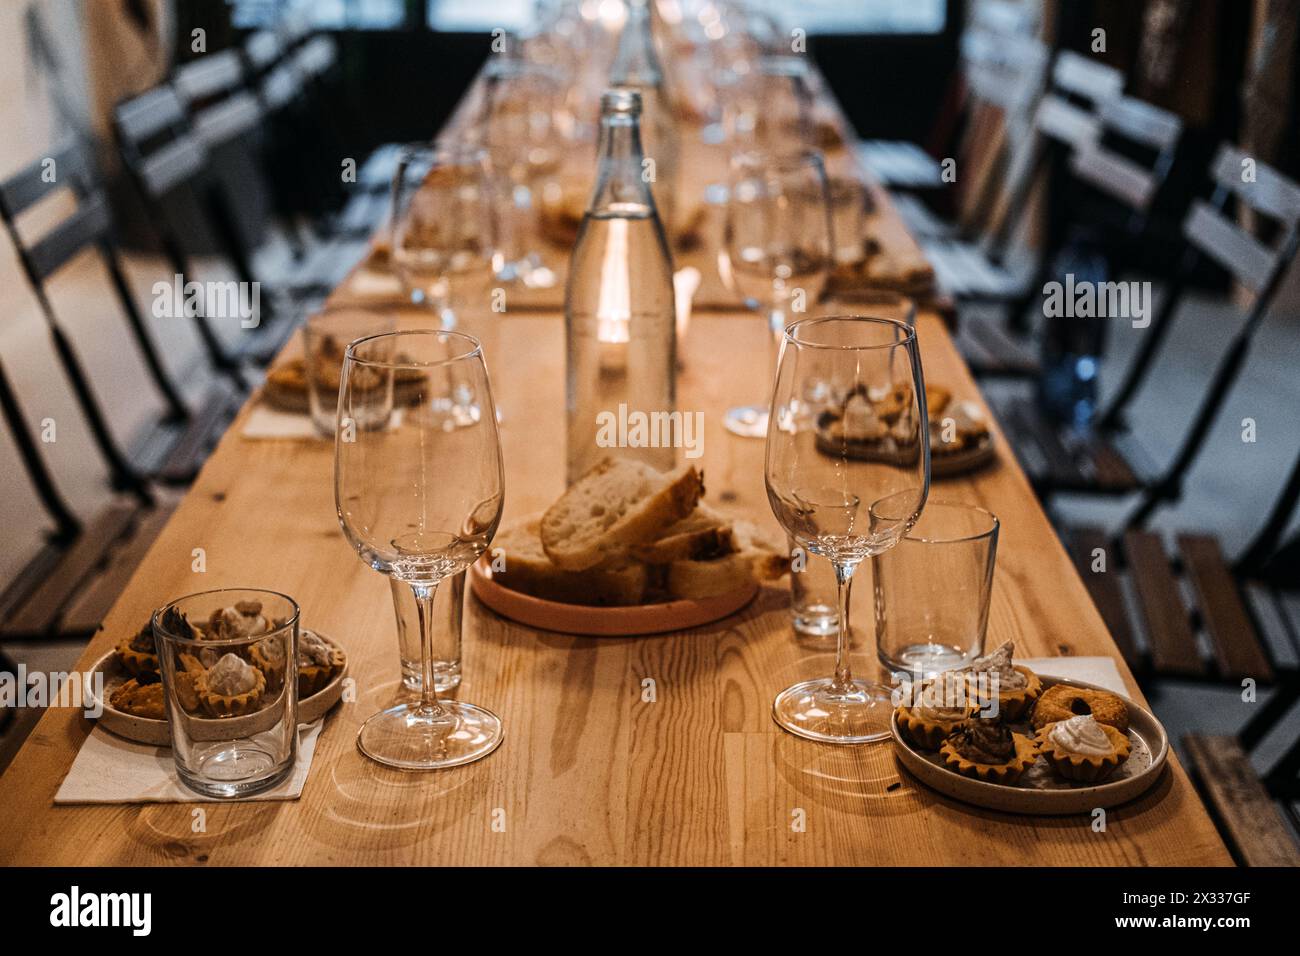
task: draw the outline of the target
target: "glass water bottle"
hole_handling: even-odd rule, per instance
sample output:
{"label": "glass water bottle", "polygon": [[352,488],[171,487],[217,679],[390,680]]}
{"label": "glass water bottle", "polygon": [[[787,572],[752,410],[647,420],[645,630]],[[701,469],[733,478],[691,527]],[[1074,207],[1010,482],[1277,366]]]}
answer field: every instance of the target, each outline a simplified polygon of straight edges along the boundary
{"label": "glass water bottle", "polygon": [[635,90],[641,95],[642,107],[641,123],[643,158],[650,161],[645,171],[652,175],[651,182],[658,212],[667,234],[672,237],[682,225],[677,216],[676,190],[679,168],[680,140],[675,116],[665,80],[665,74],[655,47],[650,4],[654,0],[628,0],[626,19],[620,35],[618,48],[611,71],[611,85]]}
{"label": "glass water bottle", "polygon": [[682,435],[682,420],[675,410],[675,312],[672,262],[665,235],[648,182],[643,179],[639,121],[642,101],[638,91],[619,88],[606,91],[601,100],[599,161],[595,191],[581,225],[571,259],[565,301],[566,341],[567,478],[571,484],[604,456],[633,456],[663,471],[673,468]]}

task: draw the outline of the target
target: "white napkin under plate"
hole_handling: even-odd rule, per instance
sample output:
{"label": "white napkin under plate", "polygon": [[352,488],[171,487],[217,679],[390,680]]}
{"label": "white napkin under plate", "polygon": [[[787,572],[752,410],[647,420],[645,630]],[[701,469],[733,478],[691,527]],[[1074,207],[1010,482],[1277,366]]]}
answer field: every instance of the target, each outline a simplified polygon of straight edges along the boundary
{"label": "white napkin under plate", "polygon": [[1017,659],[1017,663],[1024,665],[1039,674],[1094,684],[1112,692],[1128,697],[1129,693],[1113,659],[1108,657],[1065,657]]}
{"label": "white napkin under plate", "polygon": [[[96,726],[85,740],[55,796],[54,804],[90,804],[232,802],[197,794],[184,786],[177,776],[171,749],[128,741]],[[275,788],[241,799],[256,801],[292,800],[300,797],[310,770],[315,748],[324,719],[299,727],[299,744],[297,761],[289,776]]]}
{"label": "white napkin under plate", "polygon": [[250,439],[306,439],[325,440],[316,429],[309,414],[283,411],[271,407],[259,401],[250,412],[242,428],[241,436]]}

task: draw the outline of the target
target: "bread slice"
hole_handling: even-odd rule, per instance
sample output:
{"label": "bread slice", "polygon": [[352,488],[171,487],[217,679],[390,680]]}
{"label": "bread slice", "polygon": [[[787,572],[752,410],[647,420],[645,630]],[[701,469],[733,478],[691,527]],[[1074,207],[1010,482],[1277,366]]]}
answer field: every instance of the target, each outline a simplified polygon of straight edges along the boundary
{"label": "bread slice", "polygon": [[549,600],[593,606],[622,606],[639,604],[644,600],[649,572],[644,564],[625,560],[609,566],[582,572],[565,571],[557,568],[544,551],[539,534],[541,517],[535,515],[503,528],[493,540],[493,554],[499,549],[503,562],[492,574],[494,581],[512,590]]}
{"label": "bread slice", "polygon": [[790,571],[792,558],[787,540],[782,536],[770,532],[748,521],[741,520],[735,523],[734,532],[738,551],[749,556],[754,576],[759,581],[775,580]]}
{"label": "bread slice", "polygon": [[734,553],[737,549],[730,520],[701,502],[691,515],[669,527],[653,542],[631,548],[631,556],[650,564],[667,564],[679,560],[705,560]]}
{"label": "bread slice", "polygon": [[666,587],[670,596],[677,599],[702,599],[732,593],[754,582],[775,580],[790,570],[790,557],[786,552],[783,542],[747,521],[735,521],[732,531],[736,552],[708,560],[676,560],[667,567]]}
{"label": "bread slice", "polygon": [[627,553],[630,548],[653,541],[672,525],[690,515],[703,493],[702,475],[690,464],[664,474],[639,461],[605,458],[569,488],[543,515],[539,533],[545,553],[556,566],[569,571],[581,571],[607,563]]}

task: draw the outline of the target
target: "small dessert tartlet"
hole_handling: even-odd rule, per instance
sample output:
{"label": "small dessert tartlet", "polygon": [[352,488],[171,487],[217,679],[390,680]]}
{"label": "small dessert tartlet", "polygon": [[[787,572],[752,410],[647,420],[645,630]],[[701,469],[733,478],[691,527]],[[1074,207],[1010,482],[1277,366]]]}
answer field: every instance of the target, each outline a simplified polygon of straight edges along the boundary
{"label": "small dessert tartlet", "polygon": [[272,630],[272,623],[262,614],[263,606],[259,601],[242,601],[230,606],[216,609],[212,612],[204,629],[204,637],[209,640],[224,640],[244,638]]}
{"label": "small dessert tartlet", "polygon": [[260,670],[233,653],[226,653],[212,666],[195,678],[195,690],[198,702],[207,713],[214,717],[226,717],[243,716],[254,712],[258,709],[266,690],[266,678]]}
{"label": "small dessert tartlet", "polygon": [[303,699],[312,695],[323,689],[343,668],[345,662],[344,653],[312,631],[304,629],[299,634],[297,665],[298,669],[298,687],[299,699]]}
{"label": "small dessert tartlet", "polygon": [[1057,684],[1045,690],[1035,705],[1031,721],[1037,730],[1050,724],[1068,720],[1075,716],[1090,715],[1099,723],[1113,727],[1122,732],[1126,732],[1129,725],[1128,707],[1122,698],[1107,691],[1076,687],[1065,684]]}
{"label": "small dessert tartlet", "polygon": [[165,720],[165,709],[163,685],[157,681],[143,684],[134,677],[124,682],[113,691],[109,698],[110,705],[117,710],[138,717],[156,720]]}
{"label": "small dessert tartlet", "polygon": [[1038,743],[1025,735],[1013,732],[1001,719],[975,717],[960,725],[943,743],[939,750],[946,767],[964,776],[987,782],[1008,785],[1014,783],[1036,760],[1039,750]]}
{"label": "small dessert tartlet", "polygon": [[159,680],[159,663],[152,631],[152,621],[145,624],[135,635],[123,639],[115,648],[118,660],[126,671],[143,684]]}
{"label": "small dessert tartlet", "polygon": [[1040,750],[1054,770],[1063,778],[1071,781],[1089,783],[1097,782],[1108,776],[1130,756],[1131,744],[1126,734],[1115,727],[1097,722],[1092,715],[1084,714],[1045,726],[1039,730],[1037,737]]}
{"label": "small dessert tartlet", "polygon": [[938,750],[946,738],[975,713],[975,707],[966,695],[964,683],[935,679],[916,686],[896,711],[899,726],[905,735],[918,746],[931,751]]}
{"label": "small dessert tartlet", "polygon": [[275,693],[284,685],[286,656],[285,646],[286,636],[278,635],[255,643],[248,648],[249,660],[265,675],[268,692]]}
{"label": "small dessert tartlet", "polygon": [[1042,681],[1030,668],[1013,664],[1014,642],[1007,641],[992,652],[973,661],[966,670],[972,696],[983,710],[986,703],[991,703],[991,696],[996,695],[998,705],[997,716],[1011,722],[1021,719],[1042,693],[1043,689]]}

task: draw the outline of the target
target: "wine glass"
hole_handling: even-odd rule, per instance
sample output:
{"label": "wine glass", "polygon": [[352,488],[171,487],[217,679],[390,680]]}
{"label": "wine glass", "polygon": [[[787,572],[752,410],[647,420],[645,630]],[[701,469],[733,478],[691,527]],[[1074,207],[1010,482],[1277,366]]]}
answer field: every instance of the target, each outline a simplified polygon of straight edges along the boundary
{"label": "wine glass", "polygon": [[558,168],[563,145],[557,121],[561,113],[561,81],[554,70],[521,59],[499,56],[491,59],[485,73],[482,113],[471,136],[486,149],[495,193],[504,214],[499,217],[501,247],[496,272],[503,281],[518,281],[531,288],[546,288],[555,284],[555,271],[544,264],[540,253],[530,246],[540,185]]}
{"label": "wine glass", "polygon": [[496,252],[497,228],[487,153],[480,145],[447,143],[431,146],[410,144],[400,150],[392,184],[390,218],[392,267],[414,302],[429,306],[438,316],[444,329],[456,328],[455,302],[476,302],[485,306],[493,279]]}
{"label": "wine glass", "polygon": [[[452,767],[484,757],[502,742],[500,718],[483,708],[459,700],[438,700],[433,670],[432,623],[434,600],[439,583],[468,568],[489,546],[500,519],[504,495],[504,476],[493,403],[480,343],[469,335],[443,330],[393,331],[356,340],[346,351],[340,387],[335,452],[335,491],[337,514],[346,537],[367,565],[410,586],[416,600],[421,638],[422,685],[419,702],[397,704],[368,718],[356,738],[361,751],[381,764],[411,770]],[[389,427],[364,431],[353,423],[390,412]],[[394,381],[401,382],[402,406],[394,410]]]}
{"label": "wine glass", "polygon": [[[816,150],[800,150],[784,153],[757,151],[738,154],[732,158],[723,245],[719,253],[719,270],[725,284],[743,298],[748,308],[764,311],[771,344],[770,364],[775,367],[776,346],[788,322],[817,302],[830,273],[834,251],[829,190],[823,158]],[[723,420],[728,431],[744,437],[762,438],[767,432],[767,405],[754,404],[728,409]]]}
{"label": "wine glass", "polygon": [[[835,672],[832,677],[801,682],[782,691],[773,702],[773,718],[783,729],[805,738],[832,743],[862,743],[890,736],[891,688],[853,678],[850,667],[849,601],[854,571],[863,560],[897,545],[919,517],[927,496],[930,477],[929,433],[922,372],[915,330],[896,320],[857,316],[804,318],[785,329],[779,357],[766,446],[764,483],[775,516],[798,546],[833,563],[837,583],[839,616]],[[874,501],[890,496],[890,508],[877,513],[870,510]]]}

